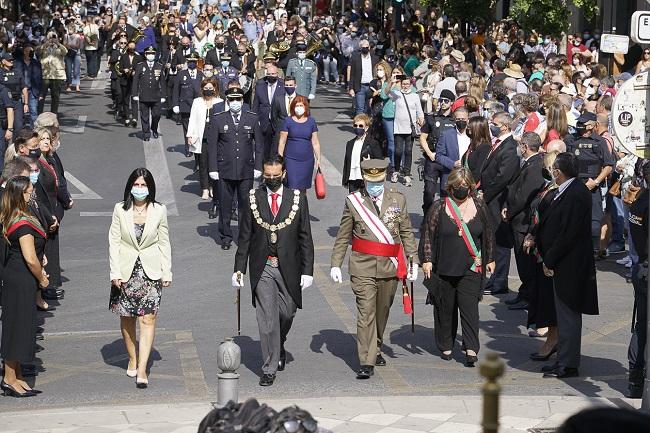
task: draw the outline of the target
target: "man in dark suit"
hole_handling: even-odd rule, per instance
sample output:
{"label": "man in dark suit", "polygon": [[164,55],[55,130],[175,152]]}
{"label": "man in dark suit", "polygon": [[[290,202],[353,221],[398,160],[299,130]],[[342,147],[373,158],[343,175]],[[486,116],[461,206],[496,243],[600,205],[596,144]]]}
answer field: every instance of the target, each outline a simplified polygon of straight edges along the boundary
{"label": "man in dark suit", "polygon": [[209,50],[208,51],[205,56],[205,63],[213,65],[215,68],[221,68],[223,63],[222,56],[226,53],[230,55],[227,59],[229,61],[229,65],[238,70],[242,69],[241,61],[238,55],[235,54],[236,49],[234,50],[226,46],[225,37],[224,35],[218,35],[215,39],[215,47]]}
{"label": "man in dark suit", "polygon": [[271,153],[273,134],[271,127],[270,115],[271,109],[271,104],[277,94],[278,98],[285,96],[284,85],[284,81],[278,78],[278,68],[273,65],[269,65],[266,70],[266,77],[262,80],[258,80],[255,87],[255,96],[252,103],[252,111],[258,114],[259,120],[264,136],[264,152],[265,158],[269,157]]}
{"label": "man in dark suit", "polygon": [[453,114],[454,123],[456,127],[443,130],[436,145],[435,152],[435,161],[439,163],[443,168],[441,177],[440,190],[442,195],[446,194],[445,190],[447,179],[451,171],[455,168],[460,167],[461,163],[460,161],[462,156],[460,148],[460,140],[464,141],[463,149],[467,149],[471,140],[466,133],[467,124],[469,119],[469,111],[465,108],[460,106]]}
{"label": "man in dark suit", "polygon": [[512,182],[508,187],[507,199],[501,214],[505,222],[509,223],[512,230],[515,256],[519,277],[522,283],[516,297],[505,302],[512,310],[528,308],[530,296],[534,283],[531,279],[534,275],[535,258],[524,251],[523,242],[526,235],[529,231],[531,220],[531,214],[530,207],[533,200],[546,183],[542,175],[543,161],[543,155],[539,153],[541,142],[540,136],[533,132],[525,132],[519,144],[522,157],[522,165]]}
{"label": "man in dark suit", "polygon": [[121,54],[117,62],[116,67],[118,71],[119,82],[121,94],[120,99],[122,106],[117,109],[122,112],[125,126],[137,126],[138,103],[132,97],[134,96],[132,84],[136,67],[143,59],[135,50],[135,42],[132,41],[127,44],[126,52]]}
{"label": "man in dark suit", "polygon": [[208,129],[207,134],[209,173],[211,179],[218,180],[219,216],[219,232],[222,250],[230,250],[233,234],[230,226],[233,198],[237,193],[240,211],[245,204],[248,193],[253,185],[253,179],[261,176],[263,153],[263,137],[259,122],[256,114],[249,111],[242,111],[243,99],[243,94],[240,88],[230,88],[226,93],[230,110],[219,113],[214,119],[214,124]]}
{"label": "man in dark suit", "polygon": [[279,137],[279,133],[283,125],[285,119],[288,115],[291,102],[296,95],[296,79],[292,76],[286,76],[284,80],[284,95],[276,94],[271,104],[270,123],[272,131],[272,138],[271,153],[277,153]]}
{"label": "man in dark suit", "polygon": [[370,52],[370,47],[368,39],[360,40],[359,47],[359,51],[352,54],[350,62],[347,69],[348,91],[351,97],[355,98],[356,114],[366,113],[369,109],[367,102],[369,98],[368,94],[370,82],[374,79],[374,71],[378,59],[374,54]]}
{"label": "man in dark suit", "polygon": [[[197,69],[197,63],[200,57],[195,51],[187,57],[187,69],[179,72],[174,82],[172,93],[172,109],[175,114],[180,114],[181,122],[183,130],[183,137],[186,137],[193,100],[201,95],[201,83],[204,77],[202,72]],[[189,145],[185,138],[185,153],[188,158],[190,156]]]}
{"label": "man in dark suit", "polygon": [[186,36],[181,38],[181,43],[171,60],[171,68],[176,71],[179,72],[185,64],[187,59],[194,51],[194,47],[192,46],[190,38]]}
{"label": "man in dark suit", "polygon": [[161,105],[165,100],[163,87],[164,83],[163,70],[163,65],[155,61],[156,55],[156,51],[154,47],[149,47],[144,50],[146,60],[137,65],[135,70],[132,87],[133,99],[139,101],[141,125],[143,134],[143,141],[149,141],[152,135],[154,139],[158,139],[158,126],[161,114]]}
{"label": "man in dark suit", "polygon": [[555,304],[557,316],[558,335],[556,364],[542,368],[545,377],[567,378],[579,376],[582,321],[582,314],[599,315],[598,306],[596,273],[591,236],[591,194],[586,185],[577,178],[579,171],[576,157],[568,153],[561,153],[554,162],[552,174],[558,187],[558,193],[540,221],[535,239],[543,259],[543,268],[546,276],[553,277]]}
{"label": "man in dark suit", "polygon": [[480,186],[483,193],[483,198],[490,211],[496,230],[496,242],[495,255],[496,267],[486,286],[484,293],[491,295],[507,293],[508,289],[507,283],[512,243],[511,231],[507,223],[502,220],[501,213],[507,197],[507,188],[519,169],[519,158],[517,154],[517,145],[511,133],[511,124],[512,120],[508,113],[500,112],[493,116],[490,128],[494,140],[490,151],[481,171]]}
{"label": "man in dark suit", "polygon": [[241,214],[238,244],[232,281],[233,287],[244,287],[242,274],[246,273],[247,260],[249,264],[253,305],[256,309],[263,360],[261,386],[273,385],[277,371],[284,370],[286,362],[285,342],[297,309],[302,307],[302,291],[313,284],[314,247],[311,232],[308,203],[304,193],[283,187],[285,172],[282,158],[275,154],[265,161],[263,175],[264,185],[255,190],[251,189],[246,198],[242,198],[244,209]]}

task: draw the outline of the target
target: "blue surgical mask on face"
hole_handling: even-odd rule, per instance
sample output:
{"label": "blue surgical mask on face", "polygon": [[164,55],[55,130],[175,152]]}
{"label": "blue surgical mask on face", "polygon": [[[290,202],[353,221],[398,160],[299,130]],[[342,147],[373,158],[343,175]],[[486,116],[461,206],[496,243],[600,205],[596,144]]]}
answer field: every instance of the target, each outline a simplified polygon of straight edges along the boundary
{"label": "blue surgical mask on face", "polygon": [[37,171],[30,172],[29,179],[30,177],[30,181],[33,185],[37,183],[39,177],[40,171],[37,170]]}
{"label": "blue surgical mask on face", "polygon": [[131,190],[131,193],[135,200],[139,201],[143,201],[144,200],[148,197],[149,193],[149,192],[147,187],[138,187],[134,186]]}
{"label": "blue surgical mask on face", "polygon": [[374,198],[378,197],[383,193],[384,189],[384,183],[382,182],[366,182],[366,189],[370,196]]}
{"label": "blue surgical mask on face", "polygon": [[241,111],[242,106],[242,102],[240,101],[233,101],[229,103],[229,107],[232,112],[237,113]]}
{"label": "blue surgical mask on face", "polygon": [[193,70],[197,68],[197,63],[195,62],[189,62],[187,65],[187,66],[189,70]]}
{"label": "blue surgical mask on face", "polygon": [[222,61],[222,66],[223,68],[227,68],[229,65],[230,64],[229,61]]}
{"label": "blue surgical mask on face", "polygon": [[285,90],[286,94],[290,96],[294,94],[295,90],[295,87],[285,87]]}

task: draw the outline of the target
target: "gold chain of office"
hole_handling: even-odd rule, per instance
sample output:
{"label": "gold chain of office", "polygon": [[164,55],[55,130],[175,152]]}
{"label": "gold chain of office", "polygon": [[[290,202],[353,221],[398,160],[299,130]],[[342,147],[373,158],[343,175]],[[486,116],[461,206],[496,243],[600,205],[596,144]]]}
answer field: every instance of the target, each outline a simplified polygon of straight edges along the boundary
{"label": "gold chain of office", "polygon": [[294,190],[293,204],[290,212],[287,218],[283,221],[277,224],[270,224],[262,219],[260,215],[257,203],[256,204],[255,190],[251,189],[249,194],[251,210],[256,223],[263,228],[271,232],[270,239],[271,243],[275,244],[277,241],[277,235],[276,231],[283,229],[292,223],[299,209],[300,192],[298,190]]}

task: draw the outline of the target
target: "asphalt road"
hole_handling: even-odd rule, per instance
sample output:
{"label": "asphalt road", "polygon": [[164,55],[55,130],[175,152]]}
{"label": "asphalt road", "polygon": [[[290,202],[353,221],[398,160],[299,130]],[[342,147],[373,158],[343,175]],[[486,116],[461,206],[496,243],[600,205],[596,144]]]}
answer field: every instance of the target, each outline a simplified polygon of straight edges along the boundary
{"label": "asphalt road", "polygon": [[[235,249],[223,252],[216,243],[216,220],[207,219],[208,202],[202,201],[192,161],[182,156],[182,128],[165,119],[161,124],[162,139],[144,143],[134,134],[140,130],[117,125],[109,112],[110,102],[99,83],[84,82],[82,95],[63,95],[60,117],[64,128],[60,153],[77,198],[75,207],[66,213],[61,232],[61,254],[66,296],[51,314],[43,315],[46,333],[38,361],[41,370],[35,385],[45,393],[34,399],[0,398],[0,411],[34,407],[216,400],[217,373],[216,352],[219,343],[236,333],[235,295],[230,283]],[[416,333],[411,335],[409,318],[402,313],[401,301],[394,305],[386,334],[387,367],[377,368],[375,378],[361,382],[356,380],[355,303],[348,282],[336,285],[329,280],[329,258],[347,191],[338,185],[345,143],[351,136],[350,99],[337,87],[320,88],[312,112],[318,122],[328,181],[328,198],[318,201],[311,190],[309,194],[315,247],[315,284],[304,292],[304,309],[298,312],[287,344],[289,363],[272,387],[262,388],[257,385],[261,362],[258,333],[248,283],[243,293],[242,335],[234,340],[242,347],[240,395],[269,399],[317,396],[404,395],[478,395],[481,380],[477,369],[464,368],[459,352],[453,362],[441,361],[433,342],[431,306],[424,306],[425,291],[420,282],[416,284]],[[153,353],[149,389],[141,392],[125,374],[127,358],[119,332],[118,318],[108,310],[109,287],[107,234],[113,205],[122,198],[126,177],[138,166],[148,166],[155,174],[162,200],[169,205],[174,279],[172,287],[164,291]],[[486,297],[480,303],[482,358],[488,350],[497,351],[508,365],[502,384],[505,395],[584,396],[620,397],[626,386],[626,354],[633,300],[631,287],[622,276],[624,269],[612,262],[617,256],[600,263],[598,276],[601,316],[584,318],[582,377],[563,381],[541,378],[539,363],[528,362],[528,354],[535,351],[540,343],[526,334],[524,312],[507,310],[502,298]],[[414,228],[420,225],[422,183],[416,179],[412,188],[399,187],[407,195]],[[516,269],[512,268],[510,288],[518,287]]]}

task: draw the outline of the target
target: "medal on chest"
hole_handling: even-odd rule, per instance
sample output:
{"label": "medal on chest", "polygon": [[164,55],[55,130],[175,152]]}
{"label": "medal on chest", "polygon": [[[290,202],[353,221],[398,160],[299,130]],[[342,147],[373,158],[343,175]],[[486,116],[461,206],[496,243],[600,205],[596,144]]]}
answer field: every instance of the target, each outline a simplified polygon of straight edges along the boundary
{"label": "medal on chest", "polygon": [[283,221],[277,224],[271,224],[263,220],[260,215],[258,206],[256,202],[255,190],[251,188],[249,195],[250,207],[255,221],[259,226],[268,231],[270,231],[270,236],[269,236],[271,244],[277,244],[277,232],[289,226],[293,221],[299,209],[300,192],[296,190],[294,192],[293,203],[288,217]]}

